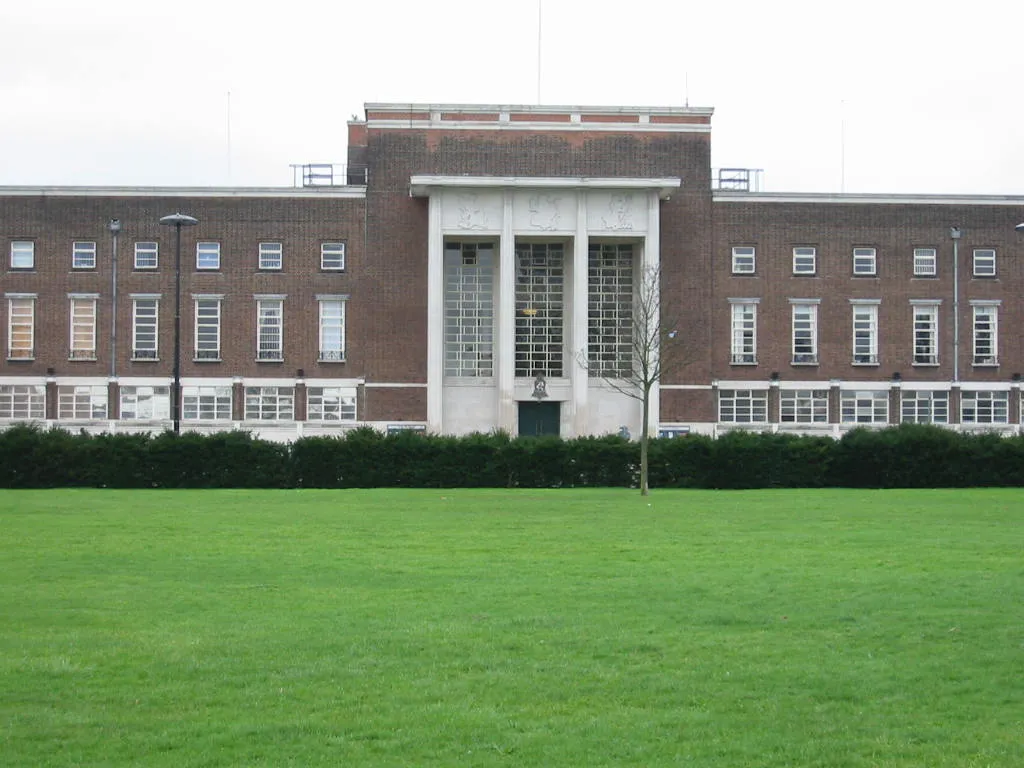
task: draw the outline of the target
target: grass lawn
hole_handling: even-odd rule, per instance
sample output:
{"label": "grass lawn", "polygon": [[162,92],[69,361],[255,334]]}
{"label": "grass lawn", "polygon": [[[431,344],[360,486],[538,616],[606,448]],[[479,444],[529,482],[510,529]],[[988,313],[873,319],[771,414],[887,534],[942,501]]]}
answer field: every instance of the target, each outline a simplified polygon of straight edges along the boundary
{"label": "grass lawn", "polygon": [[1024,767],[1024,493],[1018,490],[658,492],[646,500],[629,491],[76,491],[0,492],[0,765],[8,766],[724,766],[891,766]]}

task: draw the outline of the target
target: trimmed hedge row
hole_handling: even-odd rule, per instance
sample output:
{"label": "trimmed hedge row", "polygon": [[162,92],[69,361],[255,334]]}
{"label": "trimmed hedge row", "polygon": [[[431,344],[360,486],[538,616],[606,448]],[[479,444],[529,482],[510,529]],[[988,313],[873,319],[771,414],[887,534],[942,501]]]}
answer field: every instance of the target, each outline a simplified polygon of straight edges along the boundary
{"label": "trimmed hedge row", "polygon": [[[142,488],[589,487],[636,487],[639,464],[639,444],[616,436],[571,439],[545,438],[512,439],[507,434],[473,435],[460,438],[409,433],[385,435],[368,428],[354,430],[341,437],[312,437],[285,444],[263,441],[241,431],[208,435],[90,435],[18,425],[0,432],[0,488],[87,487]],[[957,433],[940,427],[907,425],[881,430],[854,429],[841,439],[734,431],[716,440],[703,436],[650,440],[650,487],[738,489],[781,487],[847,487],[878,488],[1024,486],[1024,437]]]}

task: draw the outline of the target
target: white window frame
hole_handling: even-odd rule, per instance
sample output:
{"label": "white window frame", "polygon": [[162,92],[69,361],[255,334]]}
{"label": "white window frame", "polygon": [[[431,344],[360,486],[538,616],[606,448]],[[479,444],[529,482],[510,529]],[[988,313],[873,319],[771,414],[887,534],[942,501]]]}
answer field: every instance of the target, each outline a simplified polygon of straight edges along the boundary
{"label": "white window frame", "polygon": [[[159,316],[160,298],[156,296],[132,296],[132,361],[159,361]],[[144,343],[140,344],[140,332],[149,333],[151,328],[152,340],[146,339]],[[146,314],[140,314],[140,308],[145,305]],[[148,306],[151,302],[153,306],[151,311]]]}
{"label": "white window frame", "polygon": [[756,271],[756,246],[734,246],[732,249],[732,275],[754,274]]}
{"label": "white window frame", "polygon": [[35,242],[31,240],[13,240],[10,245],[10,261],[11,269],[18,270],[32,270],[35,268],[34,259],[34,254]]}
{"label": "white window frame", "polygon": [[219,242],[213,241],[202,241],[196,243],[196,269],[199,271],[218,271],[221,267],[221,247]]}
{"label": "white window frame", "polygon": [[41,420],[45,419],[46,401],[45,385],[9,385],[0,385],[0,419],[14,421]]}
{"label": "white window frame", "polygon": [[962,424],[1009,424],[1009,392],[1005,390],[962,390],[960,394],[960,419]]}
{"label": "white window frame", "polygon": [[288,386],[246,386],[244,392],[244,419],[248,421],[294,421],[295,388]]}
{"label": "white window frame", "polygon": [[321,242],[321,261],[320,268],[324,271],[344,271],[346,262],[346,243],[342,241]]}
{"label": "white window frame", "polygon": [[997,273],[996,252],[995,248],[982,248],[973,250],[973,277],[996,277]]}
{"label": "white window frame", "polygon": [[230,385],[224,386],[213,385],[209,386],[182,386],[182,421],[230,421],[232,416],[232,389]]}
{"label": "white window frame", "polygon": [[731,424],[768,424],[768,389],[737,389],[727,388],[718,390],[718,415],[720,423]]}
{"label": "white window frame", "polygon": [[795,246],[793,249],[793,274],[797,275],[814,276],[817,272],[816,247],[808,246]]}
{"label": "white window frame", "polygon": [[889,423],[889,390],[841,390],[840,395],[840,404],[841,422],[845,424],[864,424],[883,425]]}
{"label": "white window frame", "polygon": [[318,296],[318,361],[323,362],[344,362],[346,358],[346,314],[347,296]]}
{"label": "white window frame", "polygon": [[818,365],[818,305],[821,300],[790,300],[792,318],[791,341],[792,365]]}
{"label": "white window frame", "polygon": [[862,366],[877,366],[879,362],[879,337],[878,300],[851,300],[852,310],[852,364]]}
{"label": "white window frame", "polygon": [[32,294],[8,294],[8,333],[7,356],[8,360],[30,361],[35,359],[35,314],[36,296]]}
{"label": "white window frame", "polygon": [[222,295],[194,295],[194,361],[199,362],[219,362],[221,358]]}
{"label": "white window frame", "polygon": [[283,362],[283,297],[273,296],[257,296],[256,351],[256,362]]}
{"label": "white window frame", "polygon": [[97,297],[90,295],[77,296],[70,294],[69,299],[70,338],[69,350],[69,360],[96,360],[97,352],[96,332],[97,328]]}
{"label": "white window frame", "polygon": [[730,349],[730,365],[757,365],[757,311],[759,299],[730,299],[731,328]]}
{"label": "white window frame", "polygon": [[906,423],[931,424],[949,424],[949,390],[912,390],[902,389],[900,393],[901,397],[901,422]]}
{"label": "white window frame", "polygon": [[877,250],[873,247],[853,247],[853,276],[877,276]]}
{"label": "white window frame", "polygon": [[829,420],[829,389],[780,389],[780,423],[793,424],[827,424]]}
{"label": "white window frame", "polygon": [[258,250],[258,270],[279,271],[283,269],[283,243],[274,241],[265,241],[259,243]]}
{"label": "white window frame", "polygon": [[154,270],[159,268],[159,243],[155,241],[138,241],[134,243],[134,269],[139,270]]}
{"label": "white window frame", "polygon": [[972,301],[972,358],[974,367],[995,367],[999,365],[998,348],[998,325],[999,301]]}
{"label": "white window frame", "polygon": [[939,362],[939,302],[912,302],[912,358],[914,366],[937,366]]}
{"label": "white window frame", "polygon": [[96,262],[97,246],[95,241],[73,241],[72,246],[72,269],[96,269]]}
{"label": "white window frame", "polygon": [[915,277],[931,277],[937,275],[937,249],[933,247],[916,247],[913,252],[914,257],[913,266],[913,273]]}
{"label": "white window frame", "polygon": [[170,419],[170,387],[158,385],[151,386],[145,385],[138,386],[121,386],[120,391],[120,419],[128,421],[166,421]]}
{"label": "white window frame", "polygon": [[86,421],[93,420],[106,420],[108,405],[108,388],[104,385],[58,385],[58,409],[57,416],[58,420]]}
{"label": "white window frame", "polygon": [[328,386],[307,386],[307,421],[320,423],[327,422],[355,422],[357,418],[357,389],[352,387]]}

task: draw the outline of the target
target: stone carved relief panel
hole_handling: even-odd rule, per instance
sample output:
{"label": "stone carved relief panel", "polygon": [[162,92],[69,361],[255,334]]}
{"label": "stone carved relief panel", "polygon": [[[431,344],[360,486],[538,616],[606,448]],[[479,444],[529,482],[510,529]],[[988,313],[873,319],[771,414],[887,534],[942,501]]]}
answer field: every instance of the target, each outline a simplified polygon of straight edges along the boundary
{"label": "stone carved relief panel", "polygon": [[588,198],[588,230],[622,233],[643,233],[647,230],[648,212],[647,206],[649,198],[646,194],[627,191],[591,192]]}
{"label": "stone carved relief panel", "polygon": [[498,192],[487,192],[454,190],[443,193],[442,226],[446,232],[471,234],[476,233],[499,233],[502,226],[502,194]]}
{"label": "stone carved relief panel", "polygon": [[558,191],[533,190],[533,191],[517,193],[514,199],[514,227],[517,232],[523,233],[534,232],[538,233],[553,232],[563,233],[575,231],[577,206],[575,194]]}

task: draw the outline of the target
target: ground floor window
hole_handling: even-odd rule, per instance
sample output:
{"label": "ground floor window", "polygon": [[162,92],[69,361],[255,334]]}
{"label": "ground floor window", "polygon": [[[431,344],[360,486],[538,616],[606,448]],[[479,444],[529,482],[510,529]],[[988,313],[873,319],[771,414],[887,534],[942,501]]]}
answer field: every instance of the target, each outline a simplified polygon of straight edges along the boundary
{"label": "ground floor window", "polygon": [[961,396],[961,422],[965,424],[1007,424],[1008,420],[1009,393],[1005,391],[962,391]]}
{"label": "ground floor window", "polygon": [[931,423],[938,424],[948,423],[949,417],[949,391],[913,390],[903,390],[902,394],[901,415],[902,422],[907,423],[927,424]]}
{"label": "ground floor window", "polygon": [[888,424],[888,400],[889,394],[887,390],[865,391],[851,391],[841,392],[841,418],[843,423],[880,424]]}
{"label": "ground floor window", "polygon": [[719,420],[724,423],[762,423],[767,422],[767,406],[768,394],[767,390],[719,390]]}
{"label": "ground floor window", "polygon": [[356,417],[356,392],[355,388],[331,387],[307,387],[307,420],[327,422],[338,421],[354,421]]}
{"label": "ground floor window", "polygon": [[58,389],[58,418],[62,420],[90,420],[107,418],[107,407],[108,391],[106,386],[102,385],[94,386],[72,385],[67,386],[61,385]]}
{"label": "ground floor window", "polygon": [[780,422],[785,423],[828,423],[828,390],[780,390]]}
{"label": "ground floor window", "polygon": [[170,401],[169,386],[122,386],[120,390],[120,419],[124,420],[141,421],[166,420],[170,418]]}
{"label": "ground floor window", "polygon": [[228,386],[190,386],[182,388],[183,420],[230,420],[232,415],[232,388]]}
{"label": "ground floor window", "polygon": [[45,419],[45,387],[41,385],[0,385],[0,418],[18,420]]}
{"label": "ground floor window", "polygon": [[292,420],[294,416],[294,387],[245,387],[245,420]]}

